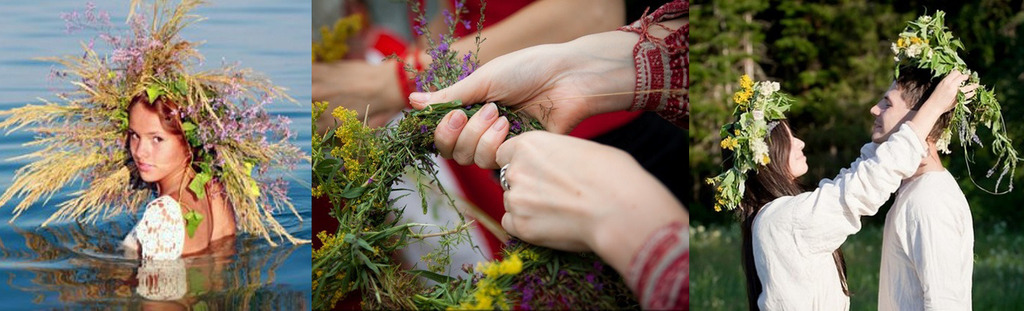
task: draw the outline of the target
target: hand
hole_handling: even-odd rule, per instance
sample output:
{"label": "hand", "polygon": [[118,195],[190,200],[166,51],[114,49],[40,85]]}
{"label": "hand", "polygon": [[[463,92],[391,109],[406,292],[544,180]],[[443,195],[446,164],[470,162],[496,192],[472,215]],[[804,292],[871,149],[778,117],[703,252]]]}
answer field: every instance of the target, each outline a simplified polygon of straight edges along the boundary
{"label": "hand", "polygon": [[963,83],[968,80],[969,76],[957,70],[953,70],[937,84],[935,89],[919,110],[911,117],[909,125],[913,128],[922,142],[926,142],[930,132],[941,115],[955,107],[958,92],[963,92],[966,98],[970,98],[974,96],[975,90],[980,85],[974,84],[962,86]]}
{"label": "hand", "polygon": [[932,109],[932,111],[941,114],[952,109],[955,105],[958,91],[965,94],[965,98],[969,98],[973,97],[975,89],[980,86],[977,84],[970,84],[965,86],[961,84],[966,82],[970,76],[962,73],[957,70],[953,70],[945,77],[940,81],[931,95],[922,107],[922,110],[926,109]]}
{"label": "hand", "polygon": [[593,251],[617,268],[626,268],[633,255],[653,231],[674,221],[688,221],[688,216],[682,206],[670,192],[625,152],[582,139],[540,131],[525,133],[502,144],[498,150],[498,163],[508,166],[504,176],[510,189],[503,194],[506,212],[501,221],[503,226],[510,234],[530,243],[568,251]]}
{"label": "hand", "polygon": [[[632,102],[635,77],[632,49],[637,40],[637,34],[622,32],[608,32],[582,37],[569,43],[536,46],[501,56],[487,63],[465,79],[445,89],[432,93],[412,93],[409,98],[414,108],[421,109],[430,104],[460,100],[466,103],[493,102],[518,107],[541,122],[547,130],[557,133],[567,133],[583,120],[596,114],[627,109]],[[493,154],[506,135],[498,133],[484,133],[493,126],[498,127],[497,132],[507,132],[507,120],[502,124],[496,124],[501,119],[495,115],[479,113],[468,121],[464,111],[454,111],[442,119],[435,134],[435,142],[441,155],[466,165],[474,163],[483,168],[497,168]],[[483,140],[484,135],[499,137],[493,140]],[[615,96],[593,96],[611,93],[623,93]],[[479,152],[491,152],[480,156]]]}
{"label": "hand", "polygon": [[312,97],[314,101],[329,101],[328,112],[319,120],[312,120],[318,122],[318,128],[328,128],[334,125],[330,112],[335,108],[340,106],[357,111],[361,121],[365,119],[368,126],[377,127],[382,126],[406,106],[397,81],[397,74],[394,60],[388,60],[379,65],[372,65],[363,61],[341,61],[329,63],[314,63],[312,67]]}

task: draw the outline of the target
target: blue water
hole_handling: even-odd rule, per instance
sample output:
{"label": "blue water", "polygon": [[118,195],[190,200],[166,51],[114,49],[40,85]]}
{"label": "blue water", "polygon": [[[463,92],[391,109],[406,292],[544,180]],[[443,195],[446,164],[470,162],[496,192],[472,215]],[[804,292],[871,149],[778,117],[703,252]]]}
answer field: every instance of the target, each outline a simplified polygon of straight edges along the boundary
{"label": "blue water", "polygon": [[[149,307],[228,309],[310,309],[310,245],[272,247],[260,237],[242,236],[224,252],[187,260],[183,266],[171,268],[168,280],[180,276],[187,286],[185,297],[169,303],[149,300],[137,293],[139,262],[123,258],[115,248],[138,215],[124,215],[87,224],[68,222],[39,226],[68,194],[77,189],[71,188],[58,194],[47,204],[38,203],[9,225],[13,205],[0,208],[0,309],[115,309]],[[291,129],[299,135],[293,142],[308,154],[310,147],[310,3],[306,1],[233,1],[213,1],[193,12],[208,19],[186,29],[182,35],[189,40],[206,42],[198,49],[205,57],[205,68],[235,62],[261,73],[288,91],[299,103],[278,102],[269,106],[270,112],[292,118]],[[17,1],[0,1],[0,110],[38,102],[37,97],[53,99],[52,90],[68,88],[66,82],[46,79],[52,65],[32,58],[82,53],[78,42],[87,42],[94,33],[86,31],[67,35],[60,12],[84,11],[85,1],[35,1],[33,6]],[[288,173],[299,180],[291,182],[289,193],[305,222],[286,211],[279,212],[278,220],[296,237],[310,240],[310,170],[307,162]],[[33,150],[20,145],[33,139],[30,133],[15,132],[0,138],[0,190],[10,187],[15,170],[27,162],[5,160]],[[114,24],[123,28],[129,0],[98,1],[98,9],[108,11]]]}

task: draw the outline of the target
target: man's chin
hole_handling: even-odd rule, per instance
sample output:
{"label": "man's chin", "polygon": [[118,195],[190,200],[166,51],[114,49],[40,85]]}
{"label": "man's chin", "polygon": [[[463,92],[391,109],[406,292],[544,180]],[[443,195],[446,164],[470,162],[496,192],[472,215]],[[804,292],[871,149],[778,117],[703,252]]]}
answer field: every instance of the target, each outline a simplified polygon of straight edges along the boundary
{"label": "man's chin", "polygon": [[885,135],[877,133],[872,133],[872,134],[871,138],[872,142],[880,144],[884,142],[888,139],[888,135]]}

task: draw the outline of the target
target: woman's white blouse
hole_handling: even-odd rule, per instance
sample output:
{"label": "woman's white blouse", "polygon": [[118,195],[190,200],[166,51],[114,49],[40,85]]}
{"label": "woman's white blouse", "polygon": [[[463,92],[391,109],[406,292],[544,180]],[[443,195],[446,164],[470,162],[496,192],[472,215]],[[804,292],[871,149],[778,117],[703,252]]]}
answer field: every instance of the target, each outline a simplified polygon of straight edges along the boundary
{"label": "woman's white blouse", "polygon": [[754,261],[763,289],[757,302],[761,310],[849,310],[849,298],[843,293],[838,272],[831,254],[851,235],[861,230],[861,216],[874,215],[898,188],[902,179],[909,177],[917,170],[925,153],[922,143],[911,127],[905,124],[883,144],[868,144],[861,148],[861,156],[847,168],[843,169],[835,178],[822,180],[814,191],[776,199],[765,206],[756,217],[752,226],[752,236]]}
{"label": "woman's white blouse", "polygon": [[141,248],[143,260],[172,260],[180,258],[183,251],[185,239],[185,225],[182,210],[178,202],[169,196],[161,196],[148,204],[141,220],[132,230],[124,240],[123,245],[128,249],[136,251]]}

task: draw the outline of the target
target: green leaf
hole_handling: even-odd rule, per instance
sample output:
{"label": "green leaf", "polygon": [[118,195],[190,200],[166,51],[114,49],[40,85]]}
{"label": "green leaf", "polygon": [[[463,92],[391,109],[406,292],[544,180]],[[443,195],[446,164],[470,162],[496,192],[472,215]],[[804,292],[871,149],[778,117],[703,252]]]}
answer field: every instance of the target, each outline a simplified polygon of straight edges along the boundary
{"label": "green leaf", "polygon": [[351,199],[358,197],[366,190],[366,187],[356,187],[352,188],[345,188],[340,195],[342,198]]}
{"label": "green leaf", "polygon": [[190,146],[197,147],[200,143],[197,135],[196,134],[197,127],[193,122],[187,121],[182,123],[182,128],[184,135]]}
{"label": "green leaf", "polygon": [[195,231],[203,220],[205,217],[198,213],[194,211],[190,211],[183,216],[186,222],[186,232],[190,238],[194,236]]}
{"label": "green leaf", "polygon": [[432,272],[427,270],[410,270],[406,272],[408,272],[434,281],[440,284],[447,284],[457,279],[451,277]]}
{"label": "green leaf", "polygon": [[212,175],[209,171],[204,169],[203,171],[197,174],[190,183],[188,187],[199,199],[205,198],[205,187],[206,183],[212,179]]}
{"label": "green leaf", "polygon": [[146,90],[146,91],[148,98],[148,99],[151,104],[154,103],[158,96],[159,97],[163,93],[159,86],[155,84],[148,86]]}
{"label": "green leaf", "polygon": [[176,80],[173,86],[173,92],[179,94],[183,96],[185,96],[187,92],[187,85],[183,78],[178,78],[180,79]]}

